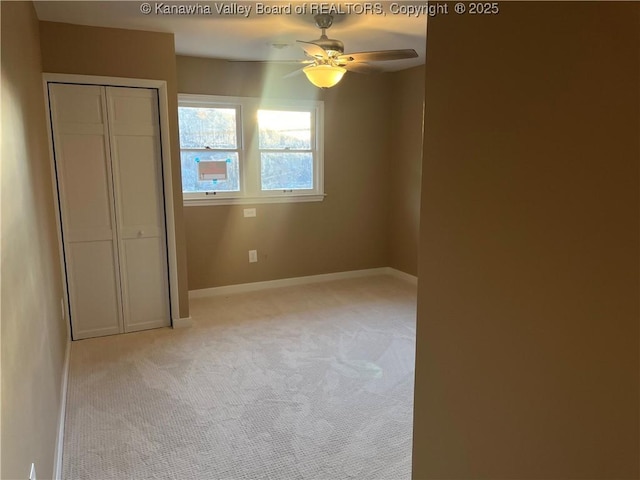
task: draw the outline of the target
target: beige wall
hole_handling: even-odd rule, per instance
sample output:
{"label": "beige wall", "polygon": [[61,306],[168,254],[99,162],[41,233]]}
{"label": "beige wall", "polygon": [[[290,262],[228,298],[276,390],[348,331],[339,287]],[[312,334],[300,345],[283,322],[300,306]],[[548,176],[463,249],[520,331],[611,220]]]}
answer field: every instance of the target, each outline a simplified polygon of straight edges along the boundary
{"label": "beige wall", "polygon": [[[242,209],[248,206],[217,206],[185,207],[185,217],[188,257],[189,289],[197,289],[249,282],[385,266],[389,265],[389,227],[390,197],[389,157],[391,82],[390,75],[364,76],[348,73],[338,87],[323,92],[311,86],[304,76],[282,81],[283,71],[257,64],[235,63],[190,57],[178,57],[178,89],[182,93],[321,99],[325,101],[325,189],[327,196],[323,202],[257,205],[257,218],[243,218]],[[258,249],[259,263],[249,264],[247,253],[249,249]]]}
{"label": "beige wall", "polygon": [[430,18],[426,72],[426,117],[420,249],[414,459],[414,479],[567,479],[572,478],[639,479],[639,279],[639,115],[640,7],[637,3],[578,2],[500,2],[500,15],[482,17],[451,15]]}
{"label": "beige wall", "polygon": [[1,175],[1,370],[2,433],[0,477],[4,479],[28,478],[31,463],[35,461],[38,478],[52,478],[61,394],[61,385],[67,336],[67,327],[61,313],[62,286],[45,119],[38,23],[31,2],[1,2],[1,102],[2,106]]}
{"label": "beige wall", "polygon": [[419,236],[422,153],[423,112],[424,98],[424,65],[392,74],[391,125],[391,142],[389,148],[389,157],[391,182],[389,236],[390,234],[389,266],[412,275],[417,275],[418,240]]}
{"label": "beige wall", "polygon": [[188,300],[186,250],[183,218],[177,118],[177,97],[176,64],[173,34],[106,28],[82,26],[50,22],[40,22],[40,30],[43,70],[48,72],[165,80],[167,84],[168,95],[171,149],[173,168],[176,240],[177,247],[178,277],[181,317],[188,317]]}

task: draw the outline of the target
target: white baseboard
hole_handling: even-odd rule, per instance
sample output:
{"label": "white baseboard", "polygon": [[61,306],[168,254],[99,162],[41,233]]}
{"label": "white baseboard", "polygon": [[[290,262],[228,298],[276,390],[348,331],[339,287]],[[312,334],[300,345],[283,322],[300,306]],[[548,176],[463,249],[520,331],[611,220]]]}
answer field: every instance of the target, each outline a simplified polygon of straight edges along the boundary
{"label": "white baseboard", "polygon": [[302,285],[344,279],[356,278],[379,275],[392,275],[398,278],[417,284],[417,278],[389,267],[376,268],[333,273],[298,277],[266,281],[241,284],[209,288],[189,291],[189,299],[203,298],[207,297],[218,296],[262,290],[266,289]]}
{"label": "white baseboard", "polygon": [[399,279],[407,281],[413,285],[417,285],[418,281],[418,280],[417,276],[412,275],[402,271],[390,267],[386,267],[388,268],[388,274],[393,276]]}
{"label": "white baseboard", "polygon": [[187,328],[192,326],[192,318],[189,316],[190,317],[173,319],[172,322],[172,326],[174,329],[179,328]]}
{"label": "white baseboard", "polygon": [[66,348],[61,386],[59,418],[58,419],[58,433],[56,443],[54,462],[54,479],[62,479],[63,456],[64,438],[66,411],[67,396],[69,372],[70,360],[70,353],[71,343],[68,339]]}

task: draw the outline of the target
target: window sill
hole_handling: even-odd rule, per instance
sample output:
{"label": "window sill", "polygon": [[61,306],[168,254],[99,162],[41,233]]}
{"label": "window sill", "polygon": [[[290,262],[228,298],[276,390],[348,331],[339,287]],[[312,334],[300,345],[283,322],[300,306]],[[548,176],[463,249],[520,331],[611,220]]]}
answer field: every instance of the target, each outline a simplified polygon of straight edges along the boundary
{"label": "window sill", "polygon": [[281,203],[294,203],[317,202],[323,201],[326,194],[307,194],[303,195],[271,196],[253,197],[237,197],[197,198],[183,199],[183,205],[186,207],[201,206],[228,205],[239,205]]}

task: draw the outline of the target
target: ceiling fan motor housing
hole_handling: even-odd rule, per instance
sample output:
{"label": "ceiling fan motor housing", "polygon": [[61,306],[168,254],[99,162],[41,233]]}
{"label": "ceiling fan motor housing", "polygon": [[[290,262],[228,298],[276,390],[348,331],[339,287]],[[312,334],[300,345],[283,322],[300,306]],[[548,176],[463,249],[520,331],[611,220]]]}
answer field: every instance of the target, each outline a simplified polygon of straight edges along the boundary
{"label": "ceiling fan motor housing", "polygon": [[335,39],[328,38],[326,35],[322,35],[320,39],[312,41],[317,45],[323,48],[328,53],[330,57],[341,55],[344,53],[344,45],[342,41]]}
{"label": "ceiling fan motor housing", "polygon": [[344,45],[342,41],[335,39],[328,38],[325,31],[333,25],[333,16],[330,14],[318,14],[314,16],[316,26],[322,30],[321,38],[312,42],[323,48],[328,53],[330,57],[335,57],[344,54]]}

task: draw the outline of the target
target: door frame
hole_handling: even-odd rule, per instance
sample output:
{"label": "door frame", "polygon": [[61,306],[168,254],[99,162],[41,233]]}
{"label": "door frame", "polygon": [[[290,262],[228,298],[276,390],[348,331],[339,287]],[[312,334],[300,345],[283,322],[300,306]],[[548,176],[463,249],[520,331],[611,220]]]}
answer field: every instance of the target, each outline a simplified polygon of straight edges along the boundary
{"label": "door frame", "polygon": [[72,74],[43,73],[43,82],[46,120],[47,124],[51,175],[53,190],[59,253],[63,279],[63,303],[61,307],[66,321],[68,340],[72,340],[69,310],[69,294],[66,275],[66,267],[62,234],[62,223],[60,211],[59,195],[55,163],[49,92],[48,85],[52,83],[61,83],[87,85],[143,88],[156,89],[158,93],[158,98],[160,122],[160,138],[162,153],[162,166],[165,219],[166,231],[171,325],[175,328],[180,323],[177,258],[173,190],[173,183],[171,149],[169,130],[169,117],[167,83],[163,80],[142,79]]}

